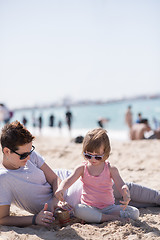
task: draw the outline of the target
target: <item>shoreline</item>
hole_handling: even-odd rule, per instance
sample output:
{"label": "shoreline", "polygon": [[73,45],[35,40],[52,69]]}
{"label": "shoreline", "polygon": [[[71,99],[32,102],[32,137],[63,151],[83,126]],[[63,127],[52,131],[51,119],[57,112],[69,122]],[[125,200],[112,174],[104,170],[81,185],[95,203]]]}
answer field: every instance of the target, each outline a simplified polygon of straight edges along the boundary
{"label": "shoreline", "polygon": [[[31,133],[37,137],[43,136],[48,137],[68,138],[73,139],[78,136],[83,136],[83,138],[90,129],[72,129],[70,133],[67,127],[62,127],[64,128],[60,129],[57,127],[52,127],[54,128],[48,127],[43,127],[40,132],[39,128],[36,128],[28,127],[28,129]],[[104,128],[107,130],[107,131],[109,138],[114,141],[114,140],[125,141],[130,141],[128,134],[129,133],[125,130],[112,130]]]}

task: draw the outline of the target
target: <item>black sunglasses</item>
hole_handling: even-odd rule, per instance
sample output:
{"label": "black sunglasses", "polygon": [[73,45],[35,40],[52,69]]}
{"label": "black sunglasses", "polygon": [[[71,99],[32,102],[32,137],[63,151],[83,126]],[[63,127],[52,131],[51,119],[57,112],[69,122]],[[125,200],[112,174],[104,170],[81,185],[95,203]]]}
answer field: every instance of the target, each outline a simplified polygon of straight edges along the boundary
{"label": "black sunglasses", "polygon": [[22,160],[26,158],[34,151],[35,148],[32,144],[32,148],[30,152],[26,152],[22,154],[20,154],[15,151],[11,149],[10,150],[16,154],[20,156],[20,160]]}
{"label": "black sunglasses", "polygon": [[94,158],[99,161],[103,159],[104,155],[105,154],[101,155],[94,155],[87,153],[83,152],[84,157],[89,160],[93,158]]}

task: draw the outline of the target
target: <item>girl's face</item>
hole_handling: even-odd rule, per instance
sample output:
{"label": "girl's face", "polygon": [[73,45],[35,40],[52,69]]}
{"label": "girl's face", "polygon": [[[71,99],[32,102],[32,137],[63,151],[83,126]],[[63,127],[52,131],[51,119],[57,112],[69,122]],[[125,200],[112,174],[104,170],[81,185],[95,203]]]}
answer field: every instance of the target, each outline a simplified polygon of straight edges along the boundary
{"label": "girl's face", "polygon": [[92,165],[98,165],[102,163],[103,161],[104,163],[104,149],[103,144],[99,149],[98,151],[90,152],[86,151],[86,153],[84,153],[84,155],[85,159],[89,161]]}

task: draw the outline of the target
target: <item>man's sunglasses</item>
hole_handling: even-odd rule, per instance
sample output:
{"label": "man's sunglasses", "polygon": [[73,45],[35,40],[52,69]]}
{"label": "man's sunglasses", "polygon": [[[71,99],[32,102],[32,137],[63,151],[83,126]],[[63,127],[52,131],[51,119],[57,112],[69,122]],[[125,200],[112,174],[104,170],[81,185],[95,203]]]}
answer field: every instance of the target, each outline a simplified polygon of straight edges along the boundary
{"label": "man's sunglasses", "polygon": [[20,156],[20,160],[22,160],[26,158],[34,151],[35,148],[32,144],[32,148],[30,152],[26,152],[22,154],[20,154],[15,151],[11,149],[10,150],[16,154]]}
{"label": "man's sunglasses", "polygon": [[104,155],[105,154],[101,155],[94,155],[87,153],[83,152],[84,157],[89,160],[93,158],[93,157],[97,160],[99,161],[103,159]]}

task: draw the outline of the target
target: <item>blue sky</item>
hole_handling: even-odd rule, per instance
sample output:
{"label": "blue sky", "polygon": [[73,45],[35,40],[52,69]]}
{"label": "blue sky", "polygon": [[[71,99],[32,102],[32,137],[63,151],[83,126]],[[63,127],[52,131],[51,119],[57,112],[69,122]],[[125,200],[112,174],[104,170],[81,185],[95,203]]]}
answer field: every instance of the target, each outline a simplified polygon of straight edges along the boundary
{"label": "blue sky", "polygon": [[154,0],[64,0],[0,0],[0,102],[6,103],[10,107],[32,106],[56,102],[69,97],[74,100],[81,100],[86,99],[97,100],[99,99],[104,100],[115,98],[127,97],[142,94],[160,93],[160,13],[160,0]]}

